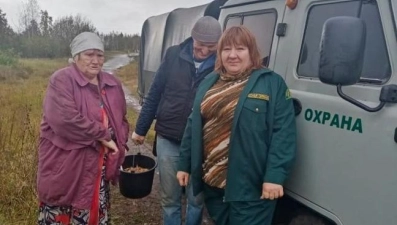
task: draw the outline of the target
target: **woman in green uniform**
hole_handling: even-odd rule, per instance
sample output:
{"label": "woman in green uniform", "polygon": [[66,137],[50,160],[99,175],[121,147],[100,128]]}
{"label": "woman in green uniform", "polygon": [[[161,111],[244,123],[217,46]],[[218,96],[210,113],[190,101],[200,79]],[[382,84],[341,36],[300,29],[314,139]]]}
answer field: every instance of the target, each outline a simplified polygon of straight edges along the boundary
{"label": "woman in green uniform", "polygon": [[218,46],[217,60],[214,74],[210,74],[201,84],[197,92],[192,113],[189,118],[181,145],[177,177],[180,185],[186,186],[190,177],[195,195],[204,192],[206,206],[211,217],[217,225],[270,225],[277,199],[283,196],[283,184],[289,173],[295,156],[296,146],[296,129],[294,111],[290,93],[282,77],[270,70],[262,67],[260,55],[254,36],[248,29],[242,26],[228,28],[222,36]]}

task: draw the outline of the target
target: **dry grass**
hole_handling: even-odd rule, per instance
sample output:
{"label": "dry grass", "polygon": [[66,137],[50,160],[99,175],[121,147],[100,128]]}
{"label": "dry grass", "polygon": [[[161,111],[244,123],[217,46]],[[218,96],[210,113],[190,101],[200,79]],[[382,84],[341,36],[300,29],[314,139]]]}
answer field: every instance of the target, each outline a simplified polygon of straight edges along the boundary
{"label": "dry grass", "polygon": [[139,62],[135,61],[134,62],[126,66],[121,68],[115,72],[116,75],[131,92],[131,93],[134,97],[138,98],[137,90],[138,86],[138,63]]}
{"label": "dry grass", "polygon": [[36,177],[37,165],[37,145],[41,115],[41,106],[48,78],[55,70],[66,65],[66,59],[59,59],[57,60],[21,60],[18,66],[10,68],[5,67],[1,69],[2,81],[0,85],[0,181],[0,224],[8,225],[19,224],[34,224],[37,217]]}

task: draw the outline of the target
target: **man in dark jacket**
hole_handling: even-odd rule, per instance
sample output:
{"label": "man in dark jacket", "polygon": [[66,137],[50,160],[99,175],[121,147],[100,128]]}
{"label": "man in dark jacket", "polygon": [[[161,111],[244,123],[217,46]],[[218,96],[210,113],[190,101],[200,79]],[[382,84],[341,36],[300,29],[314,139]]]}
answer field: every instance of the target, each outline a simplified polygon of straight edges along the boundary
{"label": "man in dark jacket", "polygon": [[[155,129],[157,133],[157,147],[158,167],[160,175],[161,193],[161,203],[163,210],[163,225],[170,225],[181,224],[181,200],[182,190],[176,178],[180,144],[188,118],[191,112],[197,88],[206,75],[212,72],[214,69],[216,55],[217,43],[222,33],[221,27],[218,21],[212,17],[206,16],[199,19],[195,24],[191,33],[191,37],[186,40],[179,45],[173,46],[168,49],[156,74],[136,124],[135,132],[132,135],[132,139],[135,144],[143,144],[146,135],[155,117],[156,121]],[[203,201],[201,194],[194,196],[192,188],[189,184],[186,190],[187,202],[186,225],[197,225],[201,224]]]}

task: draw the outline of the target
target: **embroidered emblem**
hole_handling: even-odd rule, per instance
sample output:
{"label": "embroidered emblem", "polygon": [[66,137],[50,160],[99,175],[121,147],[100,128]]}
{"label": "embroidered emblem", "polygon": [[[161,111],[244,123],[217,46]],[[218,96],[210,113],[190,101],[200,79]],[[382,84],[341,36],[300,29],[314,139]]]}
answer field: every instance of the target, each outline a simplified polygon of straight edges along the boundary
{"label": "embroidered emblem", "polygon": [[289,89],[287,89],[285,95],[286,100],[290,99],[291,97],[292,99],[291,93]]}

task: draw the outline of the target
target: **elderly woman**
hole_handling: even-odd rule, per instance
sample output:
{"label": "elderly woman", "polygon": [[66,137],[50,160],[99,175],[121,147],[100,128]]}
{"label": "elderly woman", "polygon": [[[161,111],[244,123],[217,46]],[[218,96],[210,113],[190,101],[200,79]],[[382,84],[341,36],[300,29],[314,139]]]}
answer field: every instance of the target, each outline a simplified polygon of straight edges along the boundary
{"label": "elderly woman", "polygon": [[283,196],[283,184],[289,173],[294,158],[296,145],[296,131],[293,104],[287,87],[283,79],[277,74],[268,69],[262,68],[260,56],[254,36],[248,29],[242,26],[232,27],[225,31],[219,42],[215,72],[207,77],[200,86],[195,99],[193,111],[189,119],[182,142],[177,177],[181,186],[186,186],[190,175],[195,195],[203,190],[206,206],[211,217],[217,225],[270,225],[275,207],[277,198]]}
{"label": "elderly woman", "polygon": [[75,37],[70,46],[74,62],[68,67],[58,70],[51,76],[43,105],[43,115],[40,133],[39,156],[37,181],[40,204],[38,224],[87,224],[94,225],[109,223],[109,182],[116,183],[119,173],[118,169],[124,159],[128,137],[129,127],[126,117],[126,102],[120,81],[113,76],[101,71],[104,61],[104,47],[102,41],[95,33],[83,32]]}

